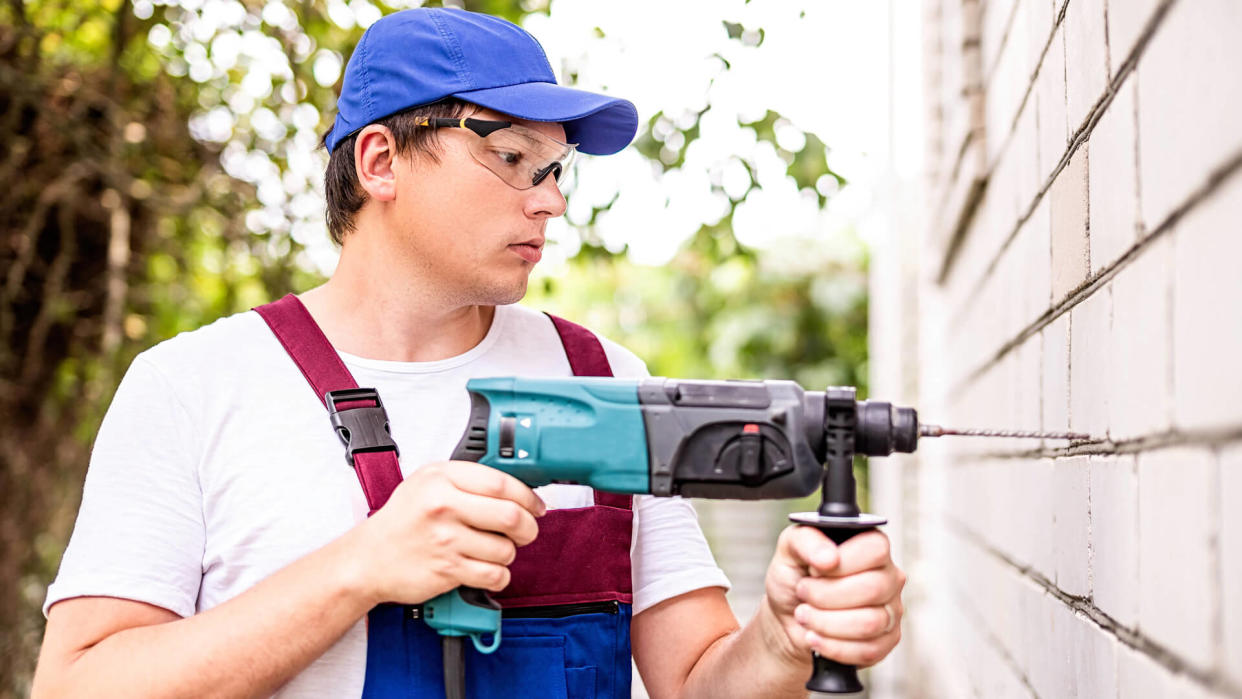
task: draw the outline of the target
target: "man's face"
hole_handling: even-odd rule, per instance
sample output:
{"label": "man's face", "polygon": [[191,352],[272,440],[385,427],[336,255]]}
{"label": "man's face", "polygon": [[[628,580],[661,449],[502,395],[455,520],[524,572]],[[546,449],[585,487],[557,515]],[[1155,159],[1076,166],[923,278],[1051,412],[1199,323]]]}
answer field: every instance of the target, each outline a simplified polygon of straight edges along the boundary
{"label": "man's face", "polygon": [[[440,128],[437,134],[440,143],[439,162],[412,153],[398,155],[394,167],[396,193],[389,220],[390,234],[400,237],[397,246],[407,263],[422,276],[428,276],[451,304],[510,304],[524,297],[530,272],[541,257],[547,220],[565,213],[565,200],[551,175],[530,189],[520,190],[508,184],[472,156],[469,141],[482,138],[465,128]],[[554,123],[523,121],[485,109],[469,115],[481,119],[512,121],[563,143],[566,137],[562,126]]]}

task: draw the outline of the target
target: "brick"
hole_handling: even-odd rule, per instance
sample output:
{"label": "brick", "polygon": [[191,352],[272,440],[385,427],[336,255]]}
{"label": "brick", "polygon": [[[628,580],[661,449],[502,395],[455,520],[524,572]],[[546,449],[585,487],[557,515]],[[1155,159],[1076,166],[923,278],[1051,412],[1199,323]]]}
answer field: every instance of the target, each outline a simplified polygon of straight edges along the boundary
{"label": "brick", "polygon": [[1023,593],[1022,586],[1025,576],[1009,565],[992,557],[997,573],[991,578],[994,586],[993,600],[997,619],[995,625],[995,633],[999,650],[1014,658],[1023,652],[1022,641],[1022,627],[1023,621],[1020,608],[1020,597]]}
{"label": "brick", "polygon": [[1067,114],[1070,133],[1077,132],[1094,106],[1106,91],[1109,76],[1107,44],[1105,34],[1105,0],[1073,0],[1069,5],[1062,25],[1065,29],[1066,43]]}
{"label": "brick", "polygon": [[1067,148],[1068,140],[1067,122],[1064,30],[1057,29],[1051,40],[1036,78],[1035,91],[1037,106],[1037,126],[1039,134],[1039,170],[1041,182],[1045,182],[1060,162]]}
{"label": "brick", "polygon": [[1034,67],[1039,65],[1040,59],[1048,42],[1053,29],[1054,7],[1054,0],[1024,0],[1020,9],[1019,22],[1024,21],[1028,29],[1028,65]]}
{"label": "brick", "polygon": [[1087,149],[1079,148],[1053,183],[1048,193],[1050,197],[1052,272],[1052,293],[1054,302],[1062,299],[1086,280],[1089,269],[1087,234],[1088,216],[1088,160]]}
{"label": "brick", "polygon": [[1090,518],[1092,598],[1095,605],[1122,625],[1132,628],[1137,627],[1139,608],[1138,533],[1138,475],[1133,455],[1091,457],[1090,472]]}
{"label": "brick", "polygon": [[[997,245],[988,246],[993,253],[1000,248],[999,242],[1004,241],[1014,227],[1022,208],[1018,204],[1018,180],[1021,174],[1017,167],[1021,165],[1013,155],[1013,144],[999,158],[994,154],[989,154],[989,162],[993,166],[987,182],[987,191],[985,196],[989,204],[989,220],[986,220],[986,230],[980,232],[986,237],[996,241]],[[991,135],[996,133],[989,122],[987,135],[989,151],[996,142]],[[996,135],[998,140],[1010,131],[1010,125],[1006,121],[1004,134]]]}
{"label": "brick", "polygon": [[1172,693],[1173,681],[1171,674],[1148,656],[1127,647],[1120,647],[1118,654],[1118,672],[1119,696],[1128,699],[1168,699]]}
{"label": "brick", "polygon": [[1242,298],[1242,274],[1238,274],[1238,260],[1242,258],[1242,235],[1238,234],[1238,222],[1242,216],[1242,176],[1235,176],[1218,191],[1187,214],[1174,228],[1173,322],[1174,420],[1179,427],[1190,428],[1242,425],[1242,373],[1237,363],[1242,353],[1242,322],[1238,322],[1238,300]]}
{"label": "brick", "polygon": [[1242,84],[1232,68],[1242,64],[1242,43],[1236,40],[1242,29],[1242,4],[1232,0],[1199,0],[1191,3],[1174,3],[1150,42],[1138,66],[1139,91],[1140,195],[1144,223],[1150,231],[1162,223],[1173,209],[1187,200],[1188,195],[1209,178],[1210,173],[1242,148]]}
{"label": "brick", "polygon": [[1016,0],[989,0],[981,4],[981,43],[984,71],[986,75],[995,65],[999,56],[1002,41],[1008,44],[1009,40],[1006,36],[1007,32],[1012,32],[1014,26],[1022,24],[1021,21],[1013,21],[1013,13],[1015,8]]}
{"label": "brick", "polygon": [[1051,253],[1049,199],[1043,196],[1023,226],[1019,234],[1021,257],[1019,272],[1022,278],[1021,301],[1023,305],[1023,316],[1029,322],[1040,318],[1051,305]]}
{"label": "brick", "polygon": [[1118,655],[1118,669],[1119,697],[1126,699],[1224,699],[1224,695],[1216,693],[1200,684],[1186,675],[1174,674],[1147,655],[1124,646],[1119,646]]}
{"label": "brick", "polygon": [[1068,699],[1079,697],[1086,699],[1117,696],[1116,677],[1116,662],[1117,643],[1115,639],[1084,616],[1063,605],[1054,609],[1054,635],[1057,651],[1054,660],[1051,679],[1055,690],[1049,695],[1041,695]]}
{"label": "brick", "polygon": [[[988,161],[991,165],[997,163],[1001,150],[1009,140],[1017,113],[1029,83],[1029,72],[1026,67],[1026,49],[1024,41],[1021,46],[1006,41],[995,64],[985,75],[986,100],[984,108]],[[1024,30],[1019,29],[1019,33],[1024,37]]]}
{"label": "brick", "polygon": [[1008,157],[1015,161],[1016,179],[1016,198],[1019,212],[1024,215],[1030,208],[1043,184],[1039,164],[1039,145],[1036,118],[1037,110],[1033,100],[1029,100],[1019,115]]}
{"label": "brick", "polygon": [[1171,240],[1163,236],[1153,242],[1130,264],[1121,271],[1112,283],[1112,330],[1111,371],[1109,407],[1110,415],[1109,433],[1114,442],[1167,431],[1171,421],[1171,353],[1170,306],[1172,249]]}
{"label": "brick", "polygon": [[[1031,337],[1010,353],[1014,355],[1014,392],[1011,401],[1012,408],[1009,423],[1022,429],[1038,430],[1041,420],[1041,350],[1039,337]],[[1027,440],[1021,440],[1016,446],[1020,449],[1029,449],[1037,443]]]}
{"label": "brick", "polygon": [[1115,72],[1131,54],[1138,37],[1161,0],[1126,0],[1119,2],[1114,0],[1108,4],[1107,20],[1109,39],[1110,59]]}
{"label": "brick", "polygon": [[1089,136],[1089,236],[1091,269],[1093,274],[1114,262],[1135,243],[1139,235],[1137,152],[1134,93],[1136,84],[1131,80],[1123,85]]}
{"label": "brick", "polygon": [[1047,579],[1054,580],[1056,573],[1056,538],[1053,534],[1053,507],[1056,497],[1053,462],[1049,459],[1025,461],[1016,466],[1009,476],[1010,486],[1017,493],[1011,502],[1011,509],[1000,516],[1013,530],[1011,544],[1013,557]]}
{"label": "brick", "polygon": [[1068,429],[1069,391],[1069,322],[1070,314],[1063,314],[1047,325],[1040,333],[1042,340],[1042,363],[1041,382],[1042,430],[1059,431]]}
{"label": "brick", "polygon": [[1217,509],[1221,516],[1219,542],[1222,576],[1221,580],[1224,671],[1235,684],[1242,685],[1242,505],[1242,445],[1235,445],[1222,450],[1219,458],[1220,480]]}
{"label": "brick", "polygon": [[[976,140],[966,146],[967,152],[963,154],[962,168],[945,193],[945,199],[938,203],[939,209],[935,223],[932,227],[928,246],[937,253],[934,259],[938,263],[951,239],[952,230],[968,200],[974,183],[983,172],[983,144]],[[950,281],[957,281],[961,274],[961,267],[955,263],[950,274]],[[965,254],[963,250],[958,250],[959,255]]]}
{"label": "brick", "polygon": [[1061,661],[1062,650],[1057,646],[1056,623],[1058,612],[1063,606],[1060,601],[1052,597],[1032,584],[1027,586],[1020,598],[1023,607],[1022,616],[1025,621],[1023,628],[1024,650],[1023,663],[1028,679],[1038,697],[1054,697],[1057,684],[1054,674],[1055,669]]}
{"label": "brick", "polygon": [[1110,365],[1113,361],[1111,334],[1111,298],[1110,287],[1103,287],[1070,310],[1070,426],[1076,431],[1086,432],[1097,437],[1104,437],[1108,431],[1109,394],[1111,374]]}
{"label": "brick", "polygon": [[976,697],[1031,697],[1030,691],[1021,678],[1014,673],[1004,658],[992,646],[982,645],[979,654],[971,658],[970,672],[976,675],[974,683]]}
{"label": "brick", "polygon": [[1213,473],[1217,465],[1211,452],[1202,448],[1174,448],[1138,454],[1139,484],[1139,584],[1140,590],[1139,631],[1195,667],[1205,669],[1211,666],[1213,657],[1214,587],[1212,541],[1214,521],[1211,513]]}
{"label": "brick", "polygon": [[1071,595],[1085,597],[1089,592],[1089,567],[1088,563],[1089,541],[1088,532],[1089,526],[1088,505],[1090,474],[1087,456],[1079,456],[1055,460],[1054,465],[1053,538],[1055,542],[1055,582],[1058,588]]}

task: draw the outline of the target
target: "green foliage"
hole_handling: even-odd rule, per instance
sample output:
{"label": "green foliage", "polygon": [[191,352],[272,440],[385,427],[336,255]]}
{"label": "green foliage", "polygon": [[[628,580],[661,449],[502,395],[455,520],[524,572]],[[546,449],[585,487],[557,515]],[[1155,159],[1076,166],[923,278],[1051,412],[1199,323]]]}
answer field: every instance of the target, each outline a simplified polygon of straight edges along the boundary
{"label": "green foliage", "polygon": [[741,249],[725,226],[704,227],[669,264],[661,267],[642,266],[593,248],[572,261],[563,275],[534,284],[524,303],[580,320],[621,342],[645,359],[655,375],[701,378],[790,378],[816,389],[829,385],[865,385],[866,369],[866,321],[865,270],[859,266],[835,264],[808,274],[772,267],[752,251]]}

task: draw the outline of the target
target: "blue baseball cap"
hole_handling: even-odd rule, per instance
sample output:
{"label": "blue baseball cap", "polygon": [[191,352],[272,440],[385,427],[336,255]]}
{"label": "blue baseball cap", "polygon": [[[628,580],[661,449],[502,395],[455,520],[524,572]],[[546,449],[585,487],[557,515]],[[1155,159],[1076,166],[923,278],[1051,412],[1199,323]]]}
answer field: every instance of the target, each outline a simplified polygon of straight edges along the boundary
{"label": "blue baseball cap", "polygon": [[526,120],[562,123],[568,142],[577,143],[579,152],[604,156],[621,150],[632,141],[638,126],[637,111],[631,102],[558,85],[542,47],[528,32],[505,20],[487,15],[446,8],[419,8],[400,11],[379,19],[366,30],[347,64],[334,124],[324,141],[330,153],[345,138],[367,125],[402,110],[451,97]]}

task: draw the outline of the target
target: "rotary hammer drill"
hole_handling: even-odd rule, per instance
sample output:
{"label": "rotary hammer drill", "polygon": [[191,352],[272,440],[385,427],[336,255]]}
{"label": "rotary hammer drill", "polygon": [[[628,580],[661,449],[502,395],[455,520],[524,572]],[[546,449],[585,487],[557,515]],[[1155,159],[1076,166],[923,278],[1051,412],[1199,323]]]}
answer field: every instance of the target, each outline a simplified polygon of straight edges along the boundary
{"label": "rotary hammer drill", "polygon": [[[915,409],[877,401],[858,401],[853,387],[831,387],[823,391],[807,391],[792,381],[723,381],[598,378],[505,378],[471,379],[467,385],[471,400],[470,421],[451,458],[484,463],[514,476],[533,488],[555,482],[581,484],[612,493],[745,500],[799,498],[821,489],[822,501],[817,511],[790,515],[791,521],[819,529],[838,544],[887,520],[859,511],[853,467],[854,455],[875,456],[915,452],[920,436],[966,435],[1087,440],[1088,435],[986,430],[954,430],[919,423]],[[500,644],[501,607],[482,590],[460,588],[423,603],[422,618],[443,636],[446,687],[451,696],[464,696],[463,638],[469,637],[480,652],[493,652]],[[851,693],[863,690],[854,667],[816,655],[808,690],[829,693]]]}

